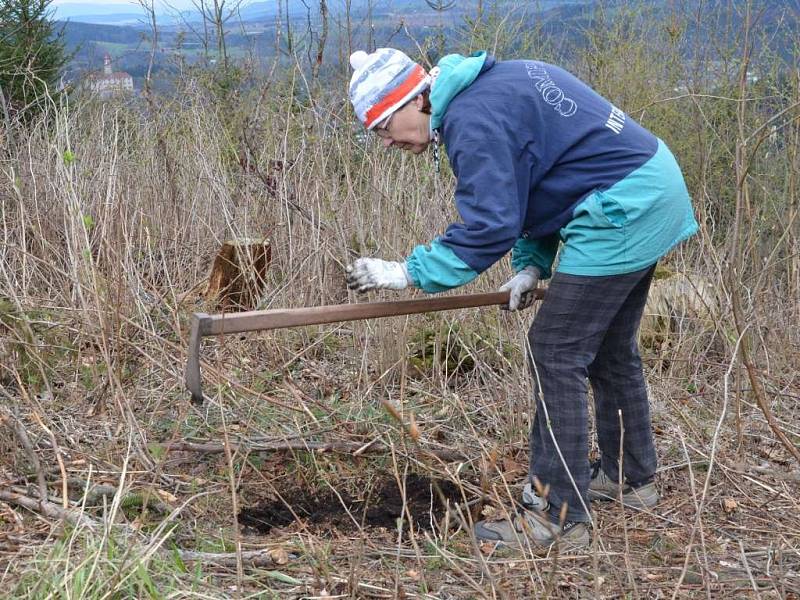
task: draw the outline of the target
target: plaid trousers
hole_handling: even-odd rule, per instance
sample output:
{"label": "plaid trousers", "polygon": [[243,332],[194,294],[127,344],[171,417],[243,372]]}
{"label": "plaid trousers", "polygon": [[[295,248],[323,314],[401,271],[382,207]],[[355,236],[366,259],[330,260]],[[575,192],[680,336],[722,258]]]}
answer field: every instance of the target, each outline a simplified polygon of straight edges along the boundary
{"label": "plaid trousers", "polygon": [[555,273],[529,333],[529,364],[534,380],[536,411],[530,434],[529,478],[548,486],[552,514],[557,517],[563,504],[567,505],[567,520],[588,522],[588,487],[590,481],[587,382],[591,383],[594,394],[596,425],[602,468],[612,480],[617,480],[621,435],[623,443],[623,469],[626,482],[633,484],[649,481],[656,471],[656,455],[652,436],[648,397],[638,350],[637,333],[655,267],[654,265],[636,272],[611,276],[580,276]]}

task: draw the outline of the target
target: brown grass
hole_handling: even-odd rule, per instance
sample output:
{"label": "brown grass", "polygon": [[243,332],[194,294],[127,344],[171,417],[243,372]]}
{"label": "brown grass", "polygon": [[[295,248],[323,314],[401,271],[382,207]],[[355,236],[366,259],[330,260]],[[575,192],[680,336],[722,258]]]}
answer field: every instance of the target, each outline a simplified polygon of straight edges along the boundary
{"label": "brown grass", "polygon": [[[720,305],[711,317],[673,309],[643,346],[660,461],[658,484],[664,500],[653,512],[635,514],[612,504],[594,506],[598,526],[591,551],[577,555],[505,555],[475,546],[464,529],[483,505],[502,511],[518,493],[526,473],[526,439],[532,404],[522,345],[533,312],[511,315],[490,309],[236,336],[204,343],[205,406],[192,406],[182,384],[189,316],[208,307],[198,293],[221,242],[234,237],[270,238],[274,243],[264,307],[301,307],[355,301],[343,285],[343,266],[358,254],[397,259],[440,232],[454,216],[451,173],[436,175],[430,160],[387,151],[356,134],[340,83],[309,107],[274,83],[257,113],[244,97],[233,115],[195,82],[180,82],[182,93],[150,113],[137,103],[80,101],[52,109],[45,122],[17,134],[2,158],[0,245],[0,491],[0,581],[13,597],[330,597],[349,598],[708,597],[796,597],[800,592],[799,466],[766,422],[738,354],[744,333],[770,412],[792,444],[800,444],[800,226],[798,218],[798,84],[796,71],[765,72],[759,84],[737,87],[737,78],[675,93],[675,63],[650,60],[644,50],[633,69],[618,61],[611,43],[598,87],[609,81],[628,95],[620,103],[668,142],[686,171],[702,231],[664,261],[670,270],[714,288]],[[371,490],[388,481],[403,483],[411,472],[459,485],[468,508],[449,510],[446,529],[348,527],[336,531],[308,516],[266,535],[234,526],[235,512],[297,491],[369,501]],[[258,444],[297,440],[385,444],[387,452],[256,451]],[[748,135],[747,203],[738,206],[733,150]],[[504,281],[510,268],[504,260],[469,286],[470,291],[493,291]],[[168,449],[172,442],[237,442],[229,454]],[[458,449],[467,460],[446,464],[425,450]],[[737,328],[732,317],[731,294],[739,292],[746,328]],[[270,550],[266,564],[235,556],[237,551]],[[646,42],[633,33],[617,31],[629,48]],[[197,561],[181,550],[224,553]],[[587,56],[574,67],[592,80]],[[729,233],[736,222],[742,227],[734,247]],[[48,489],[49,503],[37,503],[42,484]],[[10,493],[34,499],[26,509]],[[256,155],[246,151],[241,124]]]}

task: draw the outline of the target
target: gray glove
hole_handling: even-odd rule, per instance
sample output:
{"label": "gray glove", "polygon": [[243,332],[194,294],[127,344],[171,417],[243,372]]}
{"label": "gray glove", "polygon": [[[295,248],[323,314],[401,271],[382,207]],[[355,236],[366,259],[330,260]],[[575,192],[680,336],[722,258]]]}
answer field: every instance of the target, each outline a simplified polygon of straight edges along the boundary
{"label": "gray glove", "polygon": [[530,307],[534,299],[532,294],[527,294],[537,287],[541,273],[537,267],[531,265],[526,267],[520,271],[511,279],[501,287],[499,291],[505,291],[510,290],[510,295],[508,307],[509,311],[520,310]]}
{"label": "gray glove", "polygon": [[405,262],[386,261],[375,258],[359,258],[353,264],[346,266],[346,278],[348,288],[361,293],[376,289],[402,290],[411,285],[412,281],[408,273]]}

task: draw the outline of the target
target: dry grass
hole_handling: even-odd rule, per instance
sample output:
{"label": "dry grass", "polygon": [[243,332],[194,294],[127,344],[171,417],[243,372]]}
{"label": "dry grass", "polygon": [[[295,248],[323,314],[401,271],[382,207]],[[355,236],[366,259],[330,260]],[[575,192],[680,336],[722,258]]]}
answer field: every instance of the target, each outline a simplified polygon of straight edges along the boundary
{"label": "dry grass", "polygon": [[[534,312],[517,316],[486,309],[206,340],[203,353],[207,403],[192,406],[181,382],[191,312],[214,308],[196,293],[223,239],[270,236],[274,255],[264,307],[309,306],[353,301],[342,284],[343,264],[360,254],[399,259],[416,242],[429,240],[453,218],[451,174],[436,175],[429,160],[380,150],[374,140],[361,140],[342,104],[321,96],[312,108],[286,98],[276,83],[257,111],[242,107],[251,154],[241,136],[243,124],[192,83],[178,100],[166,101],[154,113],[135,103],[80,104],[52,109],[47,123],[18,134],[2,161],[0,271],[0,493],[0,581],[12,597],[518,598],[529,597],[796,597],[800,592],[799,466],[766,423],[738,354],[743,334],[732,320],[731,293],[741,289],[754,363],[772,412],[792,444],[800,444],[800,279],[796,119],[752,152],[748,205],[741,207],[745,271],[732,273],[736,251],[727,234],[736,216],[731,148],[740,137],[731,98],[709,98],[706,90],[671,101],[672,88],[647,86],[626,103],[652,107],[638,115],[677,150],[703,223],[701,233],[666,260],[668,268],[713,289],[719,306],[712,314],[675,310],[649,334],[643,349],[653,406],[663,502],[651,513],[635,514],[612,504],[594,506],[598,526],[591,551],[578,555],[503,555],[475,546],[464,529],[482,506],[506,508],[524,481],[531,400],[521,341]],[[449,511],[449,528],[426,528],[418,513],[412,525],[383,527],[306,517],[265,534],[235,525],[236,511],[282,497],[290,507],[303,499],[286,493],[366,501],[385,481],[403,483],[412,472],[455,484],[470,509]],[[796,73],[787,87],[751,90],[748,131],[798,101]],[[257,451],[254,446],[301,440],[384,444],[383,452]],[[469,286],[472,291],[494,291],[509,272],[504,261]],[[236,441],[231,454],[170,448],[171,443]],[[618,85],[658,67],[650,63],[613,73]],[[444,463],[428,451],[458,449],[466,460]],[[189,550],[226,554],[193,560]],[[266,549],[254,563],[238,553]],[[402,424],[384,408],[385,401],[396,407]],[[36,499],[46,486],[50,503]],[[24,509],[18,495],[34,500]]]}

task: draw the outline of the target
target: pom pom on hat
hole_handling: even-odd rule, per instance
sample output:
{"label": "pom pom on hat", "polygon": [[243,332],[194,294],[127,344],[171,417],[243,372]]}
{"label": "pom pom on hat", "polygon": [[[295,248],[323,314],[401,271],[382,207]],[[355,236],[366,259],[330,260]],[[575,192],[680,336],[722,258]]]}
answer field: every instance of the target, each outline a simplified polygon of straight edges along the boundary
{"label": "pom pom on hat", "polygon": [[349,87],[349,95],[358,118],[370,130],[383,121],[430,85],[430,79],[424,69],[401,51],[389,48],[381,48],[370,54],[363,51],[354,52],[350,58],[350,64],[354,70]]}
{"label": "pom pom on hat", "polygon": [[350,59],[350,63],[351,67],[355,70],[362,68],[364,64],[369,60],[369,56],[366,52],[362,51],[356,51],[351,55]]}

